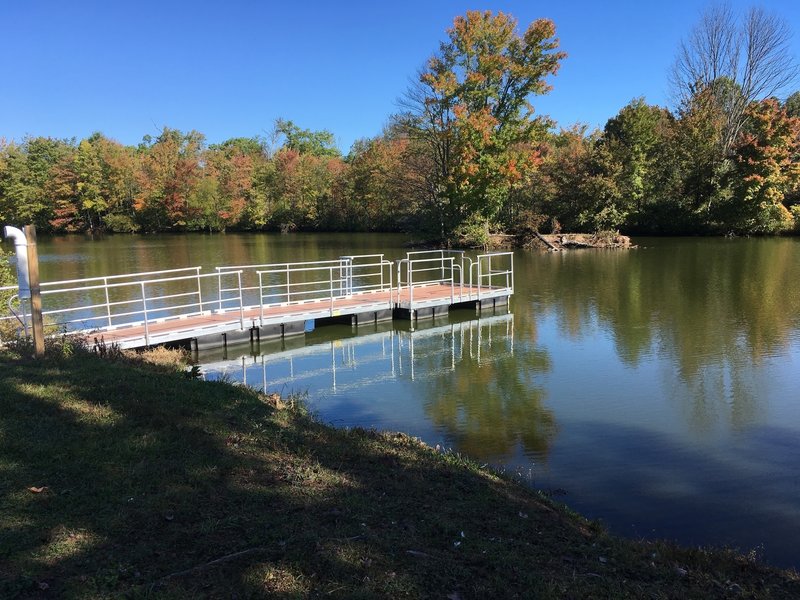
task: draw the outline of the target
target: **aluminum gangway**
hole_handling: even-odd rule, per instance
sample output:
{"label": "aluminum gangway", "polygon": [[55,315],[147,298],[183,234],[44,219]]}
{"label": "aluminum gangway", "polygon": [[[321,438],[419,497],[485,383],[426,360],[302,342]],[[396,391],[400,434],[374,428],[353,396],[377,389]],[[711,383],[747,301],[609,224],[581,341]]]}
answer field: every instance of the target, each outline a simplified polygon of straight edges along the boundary
{"label": "aluminum gangway", "polygon": [[[506,303],[513,292],[513,255],[509,252],[486,253],[471,257],[458,250],[413,251],[393,263],[382,254],[352,255],[316,261],[219,266],[207,273],[199,266],[40,283],[44,318],[50,335],[79,335],[94,344],[113,344],[125,349],[173,343],[189,344],[196,349],[249,340],[258,340],[303,333],[306,329],[329,322],[362,323],[400,318],[414,320],[436,315],[458,305],[493,306]],[[0,298],[7,297],[7,314],[0,314],[0,330],[14,328],[27,337],[30,321],[30,303],[13,288],[0,288]]]}

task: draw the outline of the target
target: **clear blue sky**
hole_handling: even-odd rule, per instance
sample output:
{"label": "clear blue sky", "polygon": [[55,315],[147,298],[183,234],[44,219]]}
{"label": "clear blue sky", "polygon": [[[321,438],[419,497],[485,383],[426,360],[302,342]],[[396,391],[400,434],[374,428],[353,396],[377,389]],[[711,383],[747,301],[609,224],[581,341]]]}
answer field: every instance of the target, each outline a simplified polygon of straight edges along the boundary
{"label": "clear blue sky", "polygon": [[[227,0],[223,2],[34,0],[0,1],[0,137],[19,140],[26,134],[82,138],[97,130],[125,144],[137,144],[145,134],[155,134],[163,126],[203,132],[211,144],[232,137],[266,134],[276,118],[290,119],[303,128],[331,130],[345,153],[355,139],[378,134],[416,71],[438,47],[454,17],[470,9],[502,10],[517,17],[522,27],[539,16],[554,19],[562,48],[569,56],[552,82],[553,92],[533,100],[538,113],[550,115],[564,126],[580,121],[598,127],[634,97],[645,96],[648,102],[665,105],[668,101],[667,73],[680,40],[690,30],[708,3],[699,1],[530,1],[466,3],[449,0],[407,0],[399,2],[330,0],[313,2]],[[767,0],[759,5],[782,15],[794,30],[793,51],[800,58],[800,0]],[[752,3],[736,0],[734,7],[747,7]]]}

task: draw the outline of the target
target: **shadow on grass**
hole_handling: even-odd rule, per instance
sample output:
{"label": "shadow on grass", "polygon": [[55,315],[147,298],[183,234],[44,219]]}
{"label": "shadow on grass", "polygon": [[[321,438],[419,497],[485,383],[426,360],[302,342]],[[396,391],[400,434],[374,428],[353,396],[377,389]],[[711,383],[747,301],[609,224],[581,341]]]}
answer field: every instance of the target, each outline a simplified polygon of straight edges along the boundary
{"label": "shadow on grass", "polygon": [[[244,388],[198,381],[80,353],[62,360],[41,362],[0,359],[0,474],[0,596],[264,597],[523,597],[680,595],[725,591],[726,573],[736,573],[745,590],[749,580],[776,595],[799,592],[793,577],[725,555],[683,551],[646,545],[620,541],[551,506],[536,494],[449,454],[442,455],[406,436],[331,429]],[[706,565],[713,575],[688,578],[676,570],[677,561],[693,561],[692,569]]]}

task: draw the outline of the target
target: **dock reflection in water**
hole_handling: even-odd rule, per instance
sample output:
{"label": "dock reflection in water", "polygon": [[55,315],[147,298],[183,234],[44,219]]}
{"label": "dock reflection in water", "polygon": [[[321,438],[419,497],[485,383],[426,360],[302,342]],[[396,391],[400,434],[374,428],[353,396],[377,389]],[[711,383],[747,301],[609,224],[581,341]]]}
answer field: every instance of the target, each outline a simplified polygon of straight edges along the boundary
{"label": "dock reflection in water", "polygon": [[396,323],[384,322],[365,328],[326,327],[307,335],[307,338],[288,338],[258,345],[229,348],[222,360],[209,361],[212,355],[205,353],[198,356],[202,377],[209,380],[225,379],[240,382],[264,392],[294,393],[307,391],[310,396],[321,393],[341,394],[367,386],[394,380],[416,381],[452,371],[466,358],[478,365],[513,355],[514,314],[506,313],[466,319],[463,314],[440,319],[419,322],[415,327],[398,328]]}

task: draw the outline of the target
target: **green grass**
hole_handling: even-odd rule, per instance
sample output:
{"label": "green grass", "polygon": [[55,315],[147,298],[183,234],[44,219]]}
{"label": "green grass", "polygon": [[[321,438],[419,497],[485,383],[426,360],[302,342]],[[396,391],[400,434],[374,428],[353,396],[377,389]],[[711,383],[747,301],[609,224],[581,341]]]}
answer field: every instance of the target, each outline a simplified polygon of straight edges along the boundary
{"label": "green grass", "polygon": [[5,351],[0,362],[0,598],[204,597],[477,598],[553,598],[800,597],[797,574],[774,569],[725,551],[682,549],[668,544],[636,542],[617,538],[532,491],[454,454],[439,452],[406,435],[337,429],[316,422],[301,409],[241,387],[189,379],[168,366],[158,368],[123,359],[111,361],[81,351],[36,362]]}

